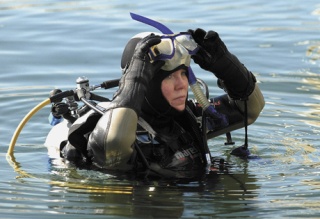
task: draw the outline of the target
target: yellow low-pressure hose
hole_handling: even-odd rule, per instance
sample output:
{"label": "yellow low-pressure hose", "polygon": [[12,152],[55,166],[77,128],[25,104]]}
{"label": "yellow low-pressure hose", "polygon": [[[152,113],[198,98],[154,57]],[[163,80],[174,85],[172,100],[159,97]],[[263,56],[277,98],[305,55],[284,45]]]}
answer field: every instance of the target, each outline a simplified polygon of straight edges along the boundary
{"label": "yellow low-pressure hose", "polygon": [[34,114],[45,106],[51,103],[50,97],[39,104],[35,107],[25,116],[16,129],[14,134],[12,138],[7,152],[7,156],[8,156],[12,157],[14,152],[14,147],[18,137],[21,131],[24,126],[28,121]]}

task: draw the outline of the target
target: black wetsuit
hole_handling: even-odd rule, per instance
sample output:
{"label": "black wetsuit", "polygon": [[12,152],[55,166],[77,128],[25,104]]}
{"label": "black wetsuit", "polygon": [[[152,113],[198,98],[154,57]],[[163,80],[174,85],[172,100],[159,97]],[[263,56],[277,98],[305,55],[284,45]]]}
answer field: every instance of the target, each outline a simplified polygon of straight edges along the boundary
{"label": "black wetsuit", "polygon": [[[192,178],[201,176],[205,173],[207,164],[205,155],[207,147],[206,134],[223,129],[219,120],[208,116],[204,121],[202,118],[202,108],[192,101],[188,101],[186,110],[182,113],[173,117],[157,117],[152,116],[152,120],[147,114],[142,114],[141,118],[139,121],[136,136],[136,140],[133,146],[134,150],[128,164],[132,165],[132,170],[126,171],[139,175],[143,174],[168,178]],[[88,142],[88,137],[98,121],[102,117],[92,111],[86,114],[80,123],[74,123],[69,132],[68,144],[62,150],[62,156],[68,160],[83,166],[84,163],[91,168],[94,166],[101,168],[105,162],[105,151],[100,147],[101,151],[97,152],[97,147],[96,142]],[[242,115],[228,99],[227,95],[223,95],[214,99],[217,111],[225,111],[230,124],[241,123],[243,119]],[[106,134],[102,131],[100,132],[101,138]],[[202,129],[205,125],[205,130]]]}

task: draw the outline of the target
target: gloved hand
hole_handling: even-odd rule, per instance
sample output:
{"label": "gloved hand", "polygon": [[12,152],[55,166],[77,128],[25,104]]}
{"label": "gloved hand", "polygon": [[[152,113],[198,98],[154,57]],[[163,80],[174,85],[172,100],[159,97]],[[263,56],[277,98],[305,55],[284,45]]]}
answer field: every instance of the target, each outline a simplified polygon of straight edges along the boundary
{"label": "gloved hand", "polygon": [[195,63],[197,63],[200,67],[204,69],[212,72],[215,73],[217,69],[215,67],[215,63],[224,55],[228,52],[228,50],[225,45],[220,38],[217,32],[213,31],[209,31],[207,32],[202,29],[199,28],[194,31],[195,30],[188,30],[188,31],[192,36],[196,42],[200,47],[200,48],[197,53],[198,54],[193,55],[192,57]]}
{"label": "gloved hand", "polygon": [[[124,70],[124,74],[143,79],[144,81],[148,83],[164,64],[164,61],[159,60],[152,63],[151,64],[150,59],[148,53],[149,52],[151,47],[160,43],[161,41],[161,37],[153,34],[150,34],[150,35],[146,37],[139,41],[135,48],[134,54],[128,67]],[[127,81],[130,78],[126,78]]]}
{"label": "gloved hand", "polygon": [[195,62],[202,68],[211,72],[215,74],[218,79],[219,84],[228,94],[231,98],[236,99],[245,99],[251,94],[254,89],[256,80],[253,74],[239,61],[237,57],[230,53],[225,45],[216,32],[212,31],[207,32],[199,28],[194,31],[192,30],[188,30],[196,42],[200,47],[199,51],[194,55],[192,57]]}
{"label": "gloved hand", "polygon": [[57,102],[59,103],[54,103],[51,108],[52,115],[57,118],[59,118],[63,115],[69,111],[69,109],[68,104],[61,102]]}
{"label": "gloved hand", "polygon": [[148,53],[151,47],[161,42],[160,36],[151,34],[146,37],[140,40],[136,46],[131,60],[124,70],[124,73],[120,81],[120,86],[112,101],[111,108],[122,107],[126,107],[131,108],[136,111],[138,115],[140,114],[141,106],[148,88],[148,84],[153,77],[160,69],[164,65],[164,61],[160,60],[151,63],[149,58]]}

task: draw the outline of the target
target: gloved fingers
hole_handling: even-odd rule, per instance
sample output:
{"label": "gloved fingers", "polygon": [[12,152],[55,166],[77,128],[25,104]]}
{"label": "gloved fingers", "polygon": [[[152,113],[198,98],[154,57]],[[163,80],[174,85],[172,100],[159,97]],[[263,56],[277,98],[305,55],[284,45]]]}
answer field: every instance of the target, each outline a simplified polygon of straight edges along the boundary
{"label": "gloved fingers", "polygon": [[202,48],[200,48],[196,54],[191,56],[191,57],[194,61],[197,64],[203,69],[208,70],[209,68],[208,63],[210,63],[211,55],[206,51]]}
{"label": "gloved fingers", "polygon": [[191,57],[194,61],[195,63],[199,65],[202,64],[203,60],[203,58],[201,54],[201,53],[200,49],[197,53],[197,54],[191,56]]}
{"label": "gloved fingers", "polygon": [[203,41],[206,34],[206,31],[202,30],[204,29],[198,28],[196,30],[192,30],[190,29],[187,31],[191,34],[193,38],[196,42],[198,44],[201,46],[203,45]]}
{"label": "gloved fingers", "polygon": [[161,36],[152,34],[148,35],[150,36],[147,36],[146,40],[147,40],[146,44],[147,44],[149,48],[160,43],[161,41]]}
{"label": "gloved fingers", "polygon": [[211,30],[207,32],[204,37],[205,41],[207,39],[213,39],[214,40],[219,37],[218,33],[214,31]]}
{"label": "gloved fingers", "polygon": [[161,40],[160,36],[152,34],[149,35],[141,40],[140,41],[137,45],[136,48],[139,55],[139,57],[146,55],[149,51],[151,47],[160,43],[161,41]]}
{"label": "gloved fingers", "polygon": [[[211,58],[211,55],[206,48],[207,47],[199,46],[199,48],[197,52],[194,56],[197,57],[203,57],[201,58],[205,59]],[[192,57],[193,59],[193,56]]]}
{"label": "gloved fingers", "polygon": [[203,39],[206,34],[206,31],[200,28],[197,28],[194,33],[195,35],[196,36],[201,39]]}
{"label": "gloved fingers", "polygon": [[153,67],[156,74],[158,72],[165,63],[165,61],[163,60],[158,60],[152,63],[154,67]]}
{"label": "gloved fingers", "polygon": [[194,30],[190,29],[189,28],[187,32],[191,34],[189,35],[192,35],[193,37],[194,33]]}

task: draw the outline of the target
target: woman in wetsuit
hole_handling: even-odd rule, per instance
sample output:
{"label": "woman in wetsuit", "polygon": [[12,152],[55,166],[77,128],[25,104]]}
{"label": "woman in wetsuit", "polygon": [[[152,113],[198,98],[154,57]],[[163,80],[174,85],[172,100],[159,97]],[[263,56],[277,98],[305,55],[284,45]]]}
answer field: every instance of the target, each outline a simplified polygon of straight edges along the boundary
{"label": "woman in wetsuit", "polygon": [[[212,31],[207,32],[201,29],[196,29],[185,33],[181,33],[168,37],[169,41],[159,35],[142,33],[135,36],[129,41],[124,50],[121,65],[123,72],[118,91],[116,92],[112,101],[100,104],[106,111],[101,118],[90,112],[82,118],[75,122],[69,132],[68,143],[62,150],[62,156],[71,161],[84,160],[101,169],[116,170],[127,172],[146,173],[162,177],[177,178],[190,178],[203,174],[207,169],[208,161],[206,157],[207,149],[207,139],[243,127],[244,115],[250,125],[256,120],[264,106],[264,100],[253,74],[229,51],[216,32]],[[191,58],[203,69],[214,74],[218,79],[219,86],[225,90],[227,94],[210,99],[216,110],[227,118],[228,125],[224,124],[219,118],[204,114],[200,105],[193,101],[188,99],[188,70]],[[245,100],[247,106],[245,111],[244,104]],[[88,129],[88,120],[91,125]]]}

